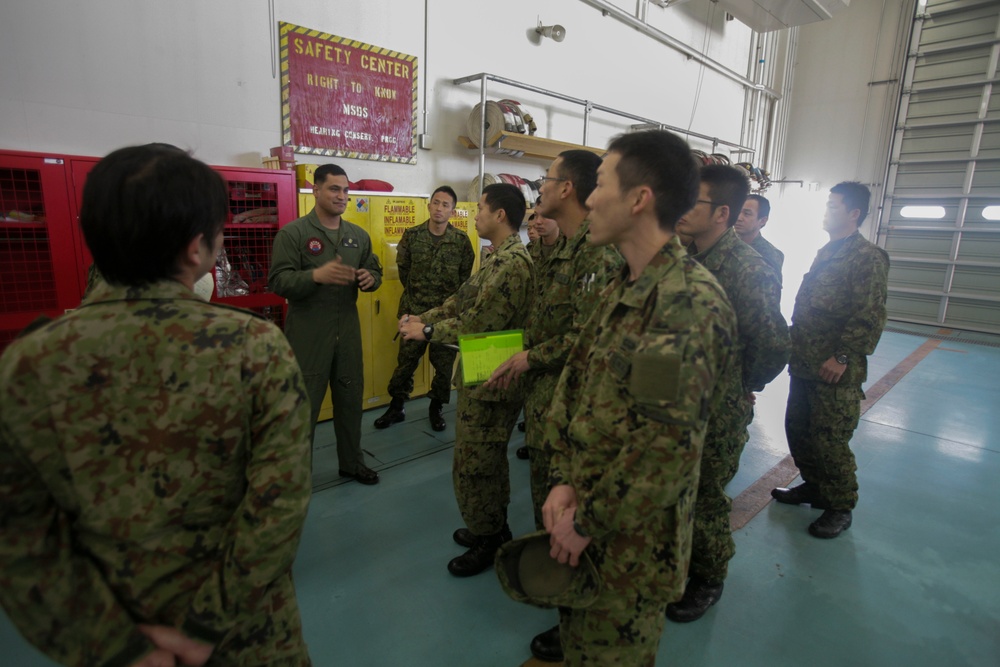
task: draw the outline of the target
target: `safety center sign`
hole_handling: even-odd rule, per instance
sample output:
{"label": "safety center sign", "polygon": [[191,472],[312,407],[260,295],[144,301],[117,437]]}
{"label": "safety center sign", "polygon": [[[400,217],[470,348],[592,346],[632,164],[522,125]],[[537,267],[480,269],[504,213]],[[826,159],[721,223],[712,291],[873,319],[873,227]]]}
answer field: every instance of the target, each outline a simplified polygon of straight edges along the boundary
{"label": "safety center sign", "polygon": [[417,62],[416,57],[279,21],[283,138],[283,143],[300,153],[416,164],[417,87]]}

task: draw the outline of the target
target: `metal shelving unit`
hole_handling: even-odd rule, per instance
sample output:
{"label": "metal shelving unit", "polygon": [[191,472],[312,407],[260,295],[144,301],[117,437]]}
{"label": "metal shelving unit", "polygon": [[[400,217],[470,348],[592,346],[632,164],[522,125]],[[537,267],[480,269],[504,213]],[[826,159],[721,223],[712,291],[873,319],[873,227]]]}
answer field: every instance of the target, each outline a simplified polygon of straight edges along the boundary
{"label": "metal shelving unit", "polygon": [[[483,110],[478,143],[467,137],[459,137],[459,141],[468,148],[477,148],[479,152],[479,182],[481,190],[485,174],[485,161],[487,148],[496,148],[520,152],[527,156],[540,159],[548,158],[552,159],[564,150],[578,148],[601,154],[605,153],[604,149],[587,146],[590,116],[594,110],[638,122],[645,129],[655,128],[668,130],[687,137],[694,137],[710,142],[714,153],[721,146],[728,147],[733,152],[750,155],[755,153],[754,149],[729,141],[676,127],[651,119],[596,103],[590,100],[581,99],[489,73],[480,73],[452,80],[455,86],[477,81],[480,85],[480,106]],[[503,132],[498,143],[493,147],[486,147],[486,106],[489,81],[540,94],[583,107],[584,111],[582,144],[575,144],[510,132]]]}

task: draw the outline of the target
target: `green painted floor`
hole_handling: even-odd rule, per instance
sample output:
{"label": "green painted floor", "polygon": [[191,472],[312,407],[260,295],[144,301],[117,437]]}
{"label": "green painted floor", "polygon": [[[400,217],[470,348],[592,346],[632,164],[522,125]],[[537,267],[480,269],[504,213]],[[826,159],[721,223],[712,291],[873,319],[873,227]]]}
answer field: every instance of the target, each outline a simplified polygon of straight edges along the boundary
{"label": "green painted floor", "polygon": [[[805,530],[818,511],[769,503],[736,535],[737,551],[721,602],[695,624],[666,626],[657,664],[663,666],[710,667],[1000,666],[1000,530],[996,529],[1000,491],[1000,348],[946,339],[864,415],[852,444],[858,460],[861,498],[851,529],[834,541],[811,538]],[[318,427],[315,482],[325,488],[315,494],[295,569],[301,612],[315,666],[456,666],[517,667],[527,660],[529,638],[555,623],[555,614],[509,601],[490,572],[468,579],[453,578],[445,563],[463,551],[450,540],[460,521],[451,488],[452,404],[446,412],[449,428],[441,434],[429,430],[425,399],[409,402],[407,422],[378,432],[371,426],[381,409],[365,413],[363,445],[383,480],[373,488],[337,480],[330,423]],[[782,427],[787,378],[782,375],[760,396],[741,470],[728,489],[735,497],[787,454]],[[886,332],[870,364],[870,386],[926,341],[925,336]],[[515,432],[510,448],[513,498],[509,516],[515,535],[532,529],[526,463],[512,456],[523,435]],[[39,667],[53,664],[22,640],[5,617],[0,619],[0,665],[15,667]]]}

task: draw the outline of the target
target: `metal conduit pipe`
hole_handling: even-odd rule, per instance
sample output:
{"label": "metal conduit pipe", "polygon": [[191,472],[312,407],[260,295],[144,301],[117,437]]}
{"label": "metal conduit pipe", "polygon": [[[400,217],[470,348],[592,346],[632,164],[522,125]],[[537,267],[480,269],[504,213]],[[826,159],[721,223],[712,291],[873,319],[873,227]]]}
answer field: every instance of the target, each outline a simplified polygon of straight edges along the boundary
{"label": "metal conduit pipe", "polygon": [[758,90],[773,98],[780,98],[780,94],[775,90],[755,83],[746,77],[730,69],[665,33],[652,27],[617,7],[603,0],[581,0],[585,3],[601,11],[604,15],[613,17],[635,29],[678,51],[714,71],[738,83],[746,88]]}
{"label": "metal conduit pipe", "polygon": [[793,27],[782,37],[786,40],[785,59],[782,65],[782,89],[786,91],[786,97],[775,100],[774,111],[772,123],[772,131],[767,144],[767,164],[774,175],[784,174],[784,167],[788,128],[790,120],[788,110],[788,103],[790,99],[793,73],[798,43],[799,27]]}

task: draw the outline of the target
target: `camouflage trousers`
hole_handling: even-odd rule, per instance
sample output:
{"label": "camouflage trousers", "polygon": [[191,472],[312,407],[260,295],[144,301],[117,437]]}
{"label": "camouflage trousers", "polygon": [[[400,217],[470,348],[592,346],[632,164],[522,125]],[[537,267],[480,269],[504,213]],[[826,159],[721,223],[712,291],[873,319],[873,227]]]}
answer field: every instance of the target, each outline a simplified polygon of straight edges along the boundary
{"label": "camouflage trousers", "polygon": [[593,605],[584,609],[560,608],[560,635],[565,667],[604,666],[651,667],[655,664],[658,647],[665,623],[665,613],[666,603],[644,599],[637,600],[628,598],[611,599],[605,593]]}
{"label": "camouflage trousers", "polygon": [[425,341],[401,340],[397,357],[397,365],[388,384],[388,394],[394,398],[408,399],[414,388],[414,376],[425,350],[430,346],[429,360],[434,370],[434,374],[428,397],[445,404],[450,402],[451,390],[451,382],[457,350],[438,344],[430,344]]}
{"label": "camouflage trousers", "polygon": [[728,563],[735,554],[735,546],[730,527],[731,498],[726,493],[725,488],[738,471],[741,454],[748,439],[747,426],[750,418],[736,415],[723,429],[709,427],[703,451],[694,517],[692,551],[690,573],[712,583],[724,582],[728,571]]}
{"label": "camouflage trousers", "polygon": [[253,616],[244,620],[223,639],[213,652],[205,667],[310,667],[311,663],[302,633],[301,621],[291,574],[285,574],[271,585],[265,594],[267,599]]}
{"label": "camouflage trousers", "polygon": [[524,405],[525,427],[525,441],[529,452],[530,486],[536,529],[543,529],[541,510],[550,490],[549,475],[549,458],[542,449],[546,420],[559,376],[558,372],[545,374],[535,378],[529,388]]}
{"label": "camouflage trousers", "polygon": [[521,409],[521,402],[483,401],[469,398],[467,389],[459,386],[456,422],[456,438],[453,462],[453,481],[457,504],[468,529],[475,535],[489,535],[499,532],[506,523],[510,494],[509,464],[507,456],[507,445]]}
{"label": "camouflage trousers", "polygon": [[853,510],[858,499],[857,465],[849,444],[860,419],[860,402],[865,396],[860,386],[841,386],[806,380],[791,376],[785,420],[785,430],[790,452],[803,480],[815,486],[819,495],[832,510]]}

